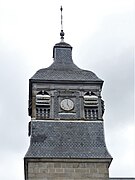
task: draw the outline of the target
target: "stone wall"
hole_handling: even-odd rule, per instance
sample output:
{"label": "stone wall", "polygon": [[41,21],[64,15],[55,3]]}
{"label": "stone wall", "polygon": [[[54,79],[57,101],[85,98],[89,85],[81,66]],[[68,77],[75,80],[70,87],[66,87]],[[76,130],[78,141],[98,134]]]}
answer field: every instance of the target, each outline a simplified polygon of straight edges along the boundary
{"label": "stone wall", "polygon": [[28,162],[28,170],[27,179],[25,180],[109,180],[108,163],[104,162],[99,163],[93,162]]}

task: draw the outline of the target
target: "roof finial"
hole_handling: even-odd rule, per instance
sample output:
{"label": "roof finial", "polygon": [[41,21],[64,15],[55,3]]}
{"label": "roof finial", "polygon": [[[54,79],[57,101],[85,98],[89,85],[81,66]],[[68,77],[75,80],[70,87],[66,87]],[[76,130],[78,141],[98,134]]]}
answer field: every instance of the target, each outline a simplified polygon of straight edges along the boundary
{"label": "roof finial", "polygon": [[60,34],[62,43],[64,41],[64,37],[63,24],[63,17],[62,13],[63,9],[61,5],[60,9],[61,11],[61,31]]}

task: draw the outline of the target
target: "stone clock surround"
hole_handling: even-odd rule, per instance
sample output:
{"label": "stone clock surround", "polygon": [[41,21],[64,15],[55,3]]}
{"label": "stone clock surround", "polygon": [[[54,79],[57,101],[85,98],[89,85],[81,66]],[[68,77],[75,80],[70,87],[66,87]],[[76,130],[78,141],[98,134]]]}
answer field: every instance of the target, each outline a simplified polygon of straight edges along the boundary
{"label": "stone clock surround", "polygon": [[[83,84],[84,83],[80,84],[71,82],[70,84],[66,83],[68,84],[61,83],[54,85],[56,84],[46,83],[48,84],[42,83],[33,83],[33,97],[32,95],[33,100],[32,107],[32,111],[34,112],[32,117],[34,120],[36,116],[35,107],[35,102],[36,98],[35,98],[37,93],[42,90],[46,91],[50,96],[51,97],[50,104],[52,111],[51,109],[50,119],[55,119],[53,118],[60,119],[84,119],[84,111],[82,111],[84,108],[84,94],[89,91],[91,91],[95,93],[99,98],[98,97],[99,105],[99,119],[102,119],[102,114],[100,109],[101,103],[101,94],[100,96],[101,89],[101,85],[95,86],[94,84],[92,85],[91,83]],[[74,107],[70,112],[64,111],[61,109],[60,104],[63,99],[65,99],[66,98],[71,99],[74,103]]]}

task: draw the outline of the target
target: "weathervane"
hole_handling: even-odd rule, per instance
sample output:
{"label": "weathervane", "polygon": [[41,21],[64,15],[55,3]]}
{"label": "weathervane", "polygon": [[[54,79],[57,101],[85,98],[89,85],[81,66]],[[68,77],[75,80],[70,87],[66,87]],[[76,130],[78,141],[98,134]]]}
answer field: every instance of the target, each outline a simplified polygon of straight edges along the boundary
{"label": "weathervane", "polygon": [[63,9],[61,5],[60,9],[61,13],[61,31],[60,34],[62,43],[64,41],[64,37],[63,24],[63,17],[62,13]]}

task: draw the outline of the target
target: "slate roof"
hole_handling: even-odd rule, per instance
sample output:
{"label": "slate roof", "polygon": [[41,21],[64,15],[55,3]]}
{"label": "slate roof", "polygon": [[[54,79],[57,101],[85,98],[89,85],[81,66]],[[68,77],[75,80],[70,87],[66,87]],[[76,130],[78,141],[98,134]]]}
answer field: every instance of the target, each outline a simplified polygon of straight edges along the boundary
{"label": "slate roof", "polygon": [[47,68],[41,69],[37,71],[31,79],[32,80],[36,80],[40,81],[46,80],[44,81],[55,80],[59,80],[78,81],[95,81],[104,82],[96,76],[93,72],[86,70],[81,69],[75,65],[72,59],[72,47],[68,44],[64,42],[60,42],[55,45],[53,49],[53,55],[54,61],[51,66],[50,66]]}
{"label": "slate roof", "polygon": [[103,122],[67,122],[61,121],[63,122],[49,121],[31,121],[31,126],[32,132],[30,146],[27,153],[26,154],[25,158],[71,158],[85,158],[95,158],[108,159],[111,161],[112,158],[108,152],[105,143],[104,137]]}
{"label": "slate roof", "polygon": [[135,178],[108,178],[111,180],[135,180]]}

